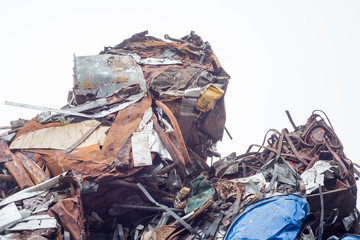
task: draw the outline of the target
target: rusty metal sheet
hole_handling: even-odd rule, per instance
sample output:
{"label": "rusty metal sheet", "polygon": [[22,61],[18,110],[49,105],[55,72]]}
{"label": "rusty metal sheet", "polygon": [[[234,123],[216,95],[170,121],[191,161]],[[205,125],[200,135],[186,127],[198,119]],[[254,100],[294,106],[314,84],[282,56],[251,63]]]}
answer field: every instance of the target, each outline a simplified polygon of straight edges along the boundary
{"label": "rusty metal sheet", "polygon": [[[42,160],[45,161],[47,167],[50,171],[52,176],[56,176],[69,170],[73,170],[75,174],[81,174],[82,179],[95,180],[100,182],[115,178],[121,177],[125,177],[130,176],[141,170],[141,168],[133,168],[128,170],[118,171],[113,165],[114,163],[110,162],[103,154],[98,145],[93,145],[88,147],[77,149],[69,153],[62,150],[33,149],[28,151],[29,153],[35,153],[38,160]],[[27,151],[23,151],[26,153]]]}
{"label": "rusty metal sheet", "polygon": [[4,156],[7,160],[5,163],[5,165],[20,187],[22,189],[33,186],[34,184],[27,173],[23,166],[17,157],[10,151],[6,142],[2,141],[0,141],[0,156]]}
{"label": "rusty metal sheet", "polygon": [[58,150],[37,149],[33,149],[29,151],[23,151],[26,153],[28,152],[37,154],[36,157],[45,161],[47,167],[50,171],[52,176],[56,176],[71,169],[77,174],[81,174],[85,176],[90,175],[94,177],[94,178],[106,172],[108,169],[105,158],[102,154],[98,145],[92,145],[87,147],[76,149],[70,153],[66,153],[66,151]]}
{"label": "rusty metal sheet", "polygon": [[123,110],[118,112],[117,116],[111,127],[103,145],[102,149],[103,155],[107,158],[109,163],[114,162],[117,158],[121,167],[129,167],[131,160],[130,156],[131,148],[131,134],[137,130],[138,126],[142,119],[143,115],[147,109],[151,106],[151,102],[149,98],[143,98],[140,102],[132,104],[127,108]]}
{"label": "rusty metal sheet", "polygon": [[41,168],[34,162],[21,152],[16,152],[15,155],[20,161],[26,170],[28,174],[32,180],[35,184],[38,184],[47,180],[48,180],[48,178]]}
{"label": "rusty metal sheet", "polygon": [[49,215],[58,218],[61,225],[64,229],[70,233],[72,239],[77,240],[81,240],[81,234],[83,223],[82,209],[81,205],[81,201],[79,197],[71,197],[73,198],[68,198],[61,201],[54,205],[48,212]]}
{"label": "rusty metal sheet", "polygon": [[162,72],[159,76],[155,78],[151,81],[150,88],[156,91],[160,92],[175,90],[184,90],[191,84],[199,78],[200,74],[203,70],[201,68],[189,67],[185,68],[173,67],[168,67],[167,69]]}
{"label": "rusty metal sheet", "polygon": [[0,162],[4,162],[5,163],[12,160],[12,156],[9,153],[8,149],[8,145],[6,141],[0,141]]}
{"label": "rusty metal sheet", "polygon": [[61,122],[53,122],[45,124],[41,124],[37,122],[37,118],[38,118],[37,116],[35,117],[24,124],[24,125],[17,133],[15,137],[15,139],[21,135],[22,135],[25,133],[41,129],[52,127],[61,126]]}
{"label": "rusty metal sheet", "polygon": [[[230,76],[223,70],[218,60],[213,52],[209,43],[203,41],[200,36],[192,33],[180,39],[172,38],[166,35],[166,39],[173,42],[164,41],[147,35],[146,31],[135,35],[112,48],[107,46],[101,54],[106,53],[118,55],[126,54],[131,55],[136,54],[136,58],[138,62],[148,59],[172,59],[181,61],[183,64],[159,65],[160,66],[142,64],[142,68],[145,78],[150,90],[155,93],[155,98],[163,101],[172,112],[180,123],[181,129],[185,142],[194,149],[197,155],[204,158],[209,147],[208,141],[215,143],[222,138],[224,127],[211,127],[214,129],[210,134],[205,131],[201,132],[201,126],[198,122],[202,123],[207,116],[209,121],[216,122],[218,118],[211,120],[215,114],[210,115],[207,111],[213,112],[212,107],[217,105],[222,94],[206,94],[201,98],[198,108],[194,107],[187,107],[186,110],[180,108],[181,100],[186,90],[199,87],[201,88],[211,84],[218,89],[225,93]],[[188,113],[192,113],[195,117],[187,117],[185,122],[182,116],[188,115]],[[225,115],[224,115],[221,121],[224,126]],[[205,96],[212,96],[204,102]],[[223,110],[221,114],[225,114]]]}
{"label": "rusty metal sheet", "polygon": [[61,224],[62,228],[66,231],[70,233],[71,239],[78,240],[82,239],[82,234],[84,221],[84,215],[81,198],[80,197],[80,186],[78,181],[74,176],[70,175],[66,175],[59,178],[60,183],[70,185],[71,189],[71,196],[67,198],[61,200],[49,209],[47,213],[51,216],[56,218]]}
{"label": "rusty metal sheet", "polygon": [[60,175],[52,178],[44,182],[39,184],[22,190],[16,193],[15,193],[8,197],[0,201],[0,207],[8,204],[14,202],[33,197],[34,196],[47,192],[48,190],[57,186],[59,182],[59,178],[62,176]]}
{"label": "rusty metal sheet", "polygon": [[14,178],[13,179],[12,175],[10,175],[0,174],[0,181],[3,181],[16,182]]}
{"label": "rusty metal sheet", "polygon": [[[327,166],[335,169],[330,177],[318,178],[307,199],[313,212],[319,216],[321,212],[320,195],[315,192],[322,188],[325,205],[325,219],[335,207],[339,212],[339,217],[332,226],[325,226],[326,235],[335,232],[341,237],[341,225],[344,218],[349,217],[349,233],[360,224],[360,219],[350,220],[349,214],[356,213],[356,189],[353,163],[345,156],[342,145],[334,131],[319,114],[313,113],[304,126],[297,126],[290,120],[295,130],[291,132],[284,128],[281,132],[272,129],[261,145],[255,144],[250,146],[247,152],[238,156],[234,154],[210,167],[205,163],[208,157],[219,156],[214,146],[223,137],[226,117],[224,98],[230,77],[221,66],[210,45],[193,32],[179,39],[165,36],[166,41],[149,36],[143,31],[113,47],[107,47],[97,56],[75,57],[74,78],[74,87],[65,110],[79,112],[93,119],[101,120],[101,125],[109,127],[103,142],[95,141],[83,147],[79,146],[96,127],[95,125],[78,135],[79,129],[74,129],[61,137],[55,137],[62,146],[55,149],[42,148],[42,143],[53,144],[45,138],[54,129],[63,129],[73,124],[61,125],[73,121],[80,125],[85,122],[80,114],[76,117],[65,114],[42,114],[40,120],[50,124],[39,124],[36,118],[10,131],[17,132],[15,140],[8,140],[12,145],[37,131],[44,133],[36,141],[28,140],[29,144],[19,151],[0,150],[0,165],[9,164],[17,156],[37,185],[13,194],[15,183],[10,181],[19,172],[10,170],[12,177],[4,168],[1,177],[7,181],[0,188],[1,200],[0,207],[15,201],[25,210],[43,211],[51,205],[49,212],[58,221],[57,238],[72,238],[115,239],[121,237],[135,239],[139,237],[160,239],[165,238],[193,239],[196,234],[221,239],[234,218],[247,206],[262,198],[278,194],[294,193],[301,195],[306,193],[304,182],[298,175],[308,170],[316,170],[319,161],[325,161]],[[215,188],[214,199],[205,203],[199,201],[198,210],[187,216],[183,216],[185,207],[189,202],[189,196],[179,194],[185,185],[201,173],[208,177],[211,188]],[[155,214],[164,211],[154,205],[163,205],[182,216],[182,225],[165,215]],[[35,177],[36,172],[53,178],[42,183]],[[77,176],[55,177],[59,174],[69,171]],[[185,225],[197,230],[191,234],[183,226]],[[194,197],[195,186],[188,189]],[[33,232],[34,238],[44,232]],[[25,238],[23,231],[17,238]],[[139,190],[140,183],[146,191]],[[251,149],[258,146],[257,152]],[[29,157],[23,162],[23,156]],[[312,228],[317,229],[318,222]],[[63,142],[69,143],[65,148]]]}
{"label": "rusty metal sheet", "polygon": [[[224,72],[213,53],[209,44],[193,33],[179,40],[167,37],[168,42],[149,36],[145,32],[136,35],[113,48],[108,47],[98,56],[74,57],[74,87],[68,99],[68,105],[59,110],[51,109],[56,114],[42,113],[40,117],[32,119],[19,129],[14,130],[17,134],[15,140],[10,140],[11,147],[37,185],[29,188],[34,191],[22,192],[5,198],[5,202],[20,199],[19,205],[29,211],[35,211],[40,215],[50,206],[48,213],[57,219],[59,228],[36,230],[31,234],[32,238],[40,236],[77,239],[86,238],[97,230],[109,233],[105,238],[116,238],[119,231],[113,231],[124,225],[122,232],[124,237],[131,238],[142,235],[141,228],[135,228],[135,234],[129,226],[145,214],[140,209],[160,210],[151,206],[121,210],[116,222],[107,209],[115,209],[119,206],[147,206],[149,200],[139,188],[137,183],[144,187],[158,203],[167,206],[173,203],[178,192],[183,186],[185,179],[190,179],[206,169],[206,154],[199,153],[191,141],[187,143],[184,139],[193,132],[203,135],[198,143],[203,151],[211,147],[205,142],[216,141],[208,132],[200,130],[201,125],[222,96],[199,90],[210,85],[225,92],[229,76]],[[88,123],[88,118],[101,120],[104,140],[87,143],[92,137],[91,133],[101,123],[93,124],[87,129],[73,127]],[[211,202],[185,220],[185,225],[191,225],[213,203]],[[182,214],[187,197],[183,196],[174,206],[179,207],[176,211]],[[10,154],[0,154],[0,163],[6,163],[14,160],[10,149]],[[183,97],[192,97],[192,104],[180,107]],[[193,114],[186,122],[178,117],[186,114],[185,107]],[[175,234],[185,238],[187,233],[178,227]],[[1,196],[12,193],[13,189],[0,189]],[[19,230],[18,238],[25,238],[27,232]],[[203,92],[206,101],[200,100],[198,110],[196,106],[199,98]],[[67,171],[76,174],[77,178],[72,175],[56,176]],[[171,225],[165,216],[160,225]],[[161,238],[160,230],[154,230],[154,237]],[[83,199],[85,204],[87,215],[83,214],[82,203]],[[37,106],[30,106],[39,109],[50,109]],[[31,222],[24,229],[34,226]],[[122,217],[124,210],[130,213]],[[42,183],[48,176],[53,178]],[[15,184],[7,180],[6,185]],[[188,122],[190,127],[184,127]],[[79,191],[81,185],[84,191]]]}

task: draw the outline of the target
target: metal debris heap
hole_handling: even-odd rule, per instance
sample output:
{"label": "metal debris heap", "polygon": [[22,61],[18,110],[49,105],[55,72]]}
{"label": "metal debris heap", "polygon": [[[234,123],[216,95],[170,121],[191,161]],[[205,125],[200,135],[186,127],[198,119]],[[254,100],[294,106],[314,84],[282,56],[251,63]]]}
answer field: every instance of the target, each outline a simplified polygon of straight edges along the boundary
{"label": "metal debris heap", "polygon": [[[107,47],[97,56],[74,56],[74,86],[68,97],[68,104],[60,109],[55,109],[11,102],[5,104],[45,111],[28,121],[20,119],[11,122],[11,129],[0,136],[0,239],[133,239],[137,240],[184,239],[316,239],[343,237],[344,233],[359,234],[359,216],[356,206],[356,179],[354,173],[358,173],[353,164],[344,154],[342,145],[329,121],[330,127],[319,112],[314,112],[305,125],[296,126],[288,113],[295,130],[290,133],[286,128],[279,132],[273,129],[271,137],[266,137],[262,145],[251,145],[247,152],[241,155],[231,154],[221,160],[215,144],[222,139],[225,128],[225,109],[224,98],[230,77],[221,66],[210,45],[193,32],[177,40],[165,34],[166,41],[149,36],[146,31],[137,34],[113,47]],[[212,156],[220,159],[209,166],[206,160]]]}

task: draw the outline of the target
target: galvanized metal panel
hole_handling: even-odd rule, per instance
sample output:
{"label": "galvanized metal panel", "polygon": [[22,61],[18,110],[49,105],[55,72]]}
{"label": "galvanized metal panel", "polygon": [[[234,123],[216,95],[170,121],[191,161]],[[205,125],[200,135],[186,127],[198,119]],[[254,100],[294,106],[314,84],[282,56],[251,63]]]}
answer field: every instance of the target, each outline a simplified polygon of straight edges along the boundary
{"label": "galvanized metal panel", "polygon": [[15,223],[22,218],[21,215],[16,206],[15,203],[10,203],[10,204],[6,206],[0,210],[0,233],[8,227]]}
{"label": "galvanized metal panel", "polygon": [[129,86],[136,84],[139,84],[144,93],[146,90],[146,85],[142,69],[131,56],[122,56],[106,54],[101,55],[89,56],[74,56],[74,92],[75,96],[80,95],[92,95],[97,98],[106,97],[123,88]]}
{"label": "galvanized metal panel", "polygon": [[39,229],[43,229],[56,228],[57,226],[57,220],[54,218],[45,218],[47,219],[31,220],[25,222],[21,222],[9,229],[7,229],[8,232],[17,231],[22,231],[26,230],[31,231]]}

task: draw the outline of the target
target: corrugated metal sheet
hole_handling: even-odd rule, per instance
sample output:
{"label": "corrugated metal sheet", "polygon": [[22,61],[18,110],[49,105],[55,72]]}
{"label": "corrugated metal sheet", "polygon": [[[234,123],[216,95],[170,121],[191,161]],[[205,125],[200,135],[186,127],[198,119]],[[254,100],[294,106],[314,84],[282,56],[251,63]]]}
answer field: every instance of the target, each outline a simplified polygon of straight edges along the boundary
{"label": "corrugated metal sheet", "polygon": [[[91,120],[81,122],[58,127],[51,127],[30,132],[24,134],[15,139],[11,144],[9,148],[12,149],[26,149],[30,148],[45,149],[59,149],[64,150],[68,148],[84,135],[87,131],[99,123],[97,122],[99,121]],[[95,144],[103,145],[106,136],[105,132],[110,128],[105,126],[101,126],[96,130],[82,143],[77,147],[79,148],[86,147]]]}

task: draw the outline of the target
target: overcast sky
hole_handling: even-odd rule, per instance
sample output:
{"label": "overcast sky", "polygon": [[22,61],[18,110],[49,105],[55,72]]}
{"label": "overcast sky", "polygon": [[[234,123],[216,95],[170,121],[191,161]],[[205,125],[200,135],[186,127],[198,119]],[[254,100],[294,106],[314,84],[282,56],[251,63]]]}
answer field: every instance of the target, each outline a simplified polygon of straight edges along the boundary
{"label": "overcast sky", "polygon": [[177,38],[189,34],[192,29],[212,46],[224,69],[232,76],[226,97],[227,117],[227,126],[233,137],[233,142],[226,135],[219,147],[220,153],[224,156],[234,151],[238,154],[244,153],[251,143],[261,143],[264,135],[268,129],[273,128],[280,130],[285,127],[292,130],[284,110],[290,111],[296,124],[304,124],[314,109],[322,109],[327,113],[345,148],[346,155],[354,161],[360,163],[359,141],[360,119],[359,71],[360,57],[360,1],[252,1],[209,1],[154,1],[23,1],[4,1],[1,5],[0,23],[1,27],[0,49],[1,55],[1,65],[0,126],[9,125],[9,121],[21,118],[29,119],[40,112],[3,105],[5,100],[56,108],[66,105],[67,93],[72,87],[73,55],[96,55],[106,46],[114,46],[135,33],[148,30],[151,35],[161,38],[166,34]]}

